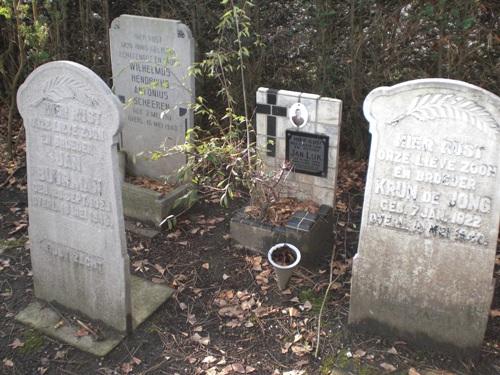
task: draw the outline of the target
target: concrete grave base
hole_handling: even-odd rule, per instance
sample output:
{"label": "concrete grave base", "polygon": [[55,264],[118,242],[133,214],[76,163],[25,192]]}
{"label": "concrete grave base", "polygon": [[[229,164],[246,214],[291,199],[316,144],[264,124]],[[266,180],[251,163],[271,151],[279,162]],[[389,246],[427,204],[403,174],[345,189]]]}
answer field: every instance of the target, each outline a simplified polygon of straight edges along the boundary
{"label": "concrete grave base", "polygon": [[141,223],[137,223],[130,220],[131,219],[126,219],[125,222],[125,229],[128,231],[145,238],[151,239],[158,235],[161,231],[157,228],[154,228],[142,226],[138,226],[137,224],[142,225]]}
{"label": "concrete grave base", "polygon": [[[24,324],[32,327],[51,337],[75,347],[83,351],[102,357],[106,355],[117,346],[126,335],[123,333],[113,330],[108,330],[104,339],[97,341],[90,335],[77,338],[76,333],[81,327],[64,325],[58,328],[55,328],[61,318],[58,312],[41,302],[36,301],[31,303],[27,307],[17,314],[16,320]],[[148,281],[135,276],[131,276],[132,314],[132,325],[134,330],[143,322],[172,295],[173,290],[166,286],[152,283]]]}
{"label": "concrete grave base", "polygon": [[302,258],[301,265],[310,266],[317,266],[325,254],[330,254],[333,246],[333,212],[332,207],[325,205],[321,205],[318,214],[306,213],[302,211],[296,212],[288,221],[285,226],[279,226],[262,223],[249,217],[242,211],[238,211],[231,220],[230,225],[230,234],[232,239],[244,247],[253,250],[266,256],[269,249],[278,243],[287,242],[295,246],[300,250]]}
{"label": "concrete grave base", "polygon": [[124,214],[126,217],[155,225],[157,228],[171,214],[175,211],[173,207],[176,200],[189,192],[190,189],[193,189],[193,186],[189,184],[182,184],[167,194],[163,194],[152,190],[124,182],[122,188],[122,194]]}

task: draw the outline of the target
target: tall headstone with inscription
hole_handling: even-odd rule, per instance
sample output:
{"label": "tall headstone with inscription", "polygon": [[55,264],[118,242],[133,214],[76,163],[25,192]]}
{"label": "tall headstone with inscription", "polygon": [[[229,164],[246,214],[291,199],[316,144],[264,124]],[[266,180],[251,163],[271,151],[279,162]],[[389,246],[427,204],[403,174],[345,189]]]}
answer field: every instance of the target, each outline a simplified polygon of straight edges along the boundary
{"label": "tall headstone with inscription", "polygon": [[494,288],[492,277],[499,226],[500,178],[498,172],[500,161],[500,98],[480,88],[463,82],[443,79],[424,79],[376,89],[369,94],[364,103],[364,113],[370,123],[372,142],[358,251],[354,259],[349,320],[351,325],[446,351],[473,354],[480,348],[485,331]]}
{"label": "tall headstone with inscription", "polygon": [[257,92],[256,120],[257,142],[257,147],[267,168],[271,170],[279,169],[286,159],[291,163],[292,169],[285,182],[288,194],[303,199],[309,199],[333,207],[335,198],[335,192],[342,107],[342,101],[313,94],[264,88],[259,88]]}
{"label": "tall headstone with inscription", "polygon": [[[122,113],[119,101],[100,78],[84,66],[68,61],[58,61],[45,64],[32,73],[18,91],[18,105],[27,131],[27,163],[29,210],[29,233],[35,297],[50,302],[54,301],[70,309],[79,311],[94,319],[100,320],[121,332],[129,331],[145,317],[135,311],[130,297],[144,284],[130,278],[121,197],[121,181],[118,175],[117,137]],[[75,340],[74,336],[60,337],[65,330],[49,331],[55,327],[49,322],[55,316],[36,302],[18,315],[19,320],[36,326],[61,339]],[[97,343],[97,348],[89,348],[100,355],[110,348]],[[40,317],[51,317],[47,323]],[[134,302],[145,306],[144,300]],[[56,323],[61,318],[55,313]],[[155,306],[164,301],[160,299]]]}
{"label": "tall headstone with inscription", "polygon": [[184,142],[186,129],[193,127],[193,115],[190,105],[194,100],[194,78],[188,75],[188,68],[194,63],[194,41],[188,27],[179,21],[173,20],[127,15],[123,15],[113,20],[110,30],[110,41],[114,91],[125,106],[122,135],[122,146],[127,155],[127,172],[133,175],[150,177],[157,179],[175,173],[177,169],[185,164],[185,156],[181,153],[157,160],[153,160],[138,156],[139,153],[157,150],[163,145],[167,149]]}

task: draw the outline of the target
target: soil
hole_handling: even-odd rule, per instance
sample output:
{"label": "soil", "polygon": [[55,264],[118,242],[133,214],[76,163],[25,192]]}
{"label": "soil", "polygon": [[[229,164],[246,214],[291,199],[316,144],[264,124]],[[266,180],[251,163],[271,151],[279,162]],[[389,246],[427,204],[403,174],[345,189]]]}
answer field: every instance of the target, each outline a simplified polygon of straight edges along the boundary
{"label": "soil", "polygon": [[309,200],[302,200],[292,197],[284,197],[275,202],[270,203],[266,205],[264,202],[260,202],[261,206],[253,205],[245,206],[244,213],[253,219],[259,220],[265,223],[269,223],[273,225],[283,225],[292,217],[295,212],[304,211],[311,213],[317,213],[319,210],[319,205],[313,201]]}
{"label": "soil", "polygon": [[285,245],[273,251],[271,257],[274,262],[279,265],[283,266],[287,266],[294,263],[296,259],[296,258],[295,254],[292,249]]}
{"label": "soil", "polygon": [[155,191],[159,193],[165,194],[173,190],[175,187],[174,185],[164,182],[158,181],[154,179],[143,176],[135,176],[125,175],[125,181],[129,183],[149,189]]}
{"label": "soil", "polygon": [[[202,202],[178,220],[177,226],[172,232],[162,232],[153,239],[142,238],[127,231],[127,241],[132,273],[158,283],[165,283],[175,289],[175,295],[105,358],[98,358],[51,339],[15,321],[14,316],[34,299],[29,247],[27,240],[25,168],[19,168],[14,174],[15,182],[6,184],[0,191],[0,236],[1,240],[0,261],[0,374],[105,374],[184,374],[230,374],[279,375],[378,374],[382,373],[434,375],[457,374],[487,375],[500,373],[500,318],[491,316],[479,360],[473,361],[417,350],[406,343],[351,332],[347,327],[352,257],[356,250],[362,206],[365,162],[343,160],[340,171],[336,215],[336,237],[332,268],[335,279],[325,300],[325,292],[329,284],[329,262],[332,254],[325,254],[322,268],[311,270],[300,268],[291,279],[287,291],[279,291],[271,268],[264,257],[236,246],[229,240],[229,221],[234,210],[246,204],[237,200],[228,210],[210,202]],[[492,309],[500,309],[500,289],[498,282]],[[324,305],[318,342],[318,320],[323,301]],[[10,173],[0,168],[0,184]],[[496,262],[495,278],[500,277],[500,262]],[[86,325],[93,323],[81,320]]]}

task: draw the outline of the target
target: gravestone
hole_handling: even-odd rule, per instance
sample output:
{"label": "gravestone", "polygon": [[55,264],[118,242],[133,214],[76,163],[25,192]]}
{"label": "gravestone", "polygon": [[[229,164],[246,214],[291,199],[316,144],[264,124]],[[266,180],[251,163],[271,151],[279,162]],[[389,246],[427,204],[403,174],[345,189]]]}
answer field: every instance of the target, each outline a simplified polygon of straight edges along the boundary
{"label": "gravestone", "polygon": [[370,124],[372,140],[358,252],[354,258],[349,321],[352,326],[392,337],[398,337],[420,345],[454,353],[473,354],[478,352],[484,336],[494,289],[492,274],[495,261],[499,221],[500,182],[498,172],[500,161],[500,98],[478,87],[458,81],[442,79],[424,79],[376,89],[369,94],[364,103],[364,113]]}
{"label": "gravestone", "polygon": [[[76,310],[121,332],[129,331],[146,318],[133,305],[131,298],[137,288],[144,289],[144,282],[130,279],[121,197],[121,183],[118,166],[117,139],[122,113],[119,101],[100,78],[84,66],[68,61],[58,61],[45,64],[34,71],[19,89],[17,97],[19,110],[23,118],[27,137],[27,161],[29,224],[29,233],[35,297],[50,302],[55,302],[72,310]],[[52,324],[42,321],[41,316],[53,316],[42,305],[34,303],[18,315],[18,320],[35,325],[55,336],[61,335]],[[165,294],[154,298],[154,309],[168,297],[169,290]],[[142,300],[149,298],[146,291],[139,302],[142,308],[153,308]],[[111,348],[103,346],[104,353]],[[69,341],[74,340],[69,334]]]}
{"label": "gravestone", "polygon": [[338,156],[338,150],[341,121],[342,101],[335,99],[322,97],[312,94],[264,88],[259,88],[257,92],[256,121],[257,147],[268,170],[279,170],[286,159],[292,163],[292,171],[288,176],[285,182],[285,194],[301,199],[309,199],[321,204],[334,206]]}
{"label": "gravestone", "polygon": [[286,177],[279,188],[281,198],[291,197],[303,200],[312,200],[320,206],[317,212],[297,211],[282,225],[274,225],[251,218],[242,209],[231,218],[230,229],[231,238],[242,246],[266,255],[268,250],[277,243],[286,242],[295,246],[302,252],[301,265],[317,267],[331,250],[333,245],[333,210],[335,199],[335,194],[342,102],[336,99],[323,98],[318,95],[282,90],[258,88],[256,100],[256,144],[266,172],[273,174],[283,168],[288,169],[285,173]]}
{"label": "gravestone", "polygon": [[189,106],[194,102],[194,78],[188,75],[188,68],[194,63],[194,41],[188,27],[179,21],[173,20],[127,15],[122,15],[112,21],[110,32],[111,55],[114,91],[124,105],[124,113],[121,145],[127,156],[127,170],[129,174],[159,179],[175,172],[186,163],[184,154],[176,154],[155,161],[136,154],[158,150],[163,143],[167,149],[184,142],[186,130],[193,126],[193,113]]}

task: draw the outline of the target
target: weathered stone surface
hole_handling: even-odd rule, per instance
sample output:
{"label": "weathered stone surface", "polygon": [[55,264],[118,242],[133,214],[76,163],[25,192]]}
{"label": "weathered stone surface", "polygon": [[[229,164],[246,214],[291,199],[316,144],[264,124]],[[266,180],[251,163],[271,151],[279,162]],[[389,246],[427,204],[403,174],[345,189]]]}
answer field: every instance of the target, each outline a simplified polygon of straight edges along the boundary
{"label": "weathered stone surface", "polygon": [[118,330],[123,331],[130,327],[131,311],[129,284],[129,259],[127,255],[121,196],[121,188],[116,147],[121,114],[121,106],[118,100],[100,78],[84,66],[69,61],[59,61],[46,64],[36,69],[27,79],[18,92],[18,105],[27,131],[27,162],[31,256],[35,296],[46,301],[55,301],[71,309],[80,311],[94,319],[99,319]]}
{"label": "weathered stone surface", "polygon": [[[318,95],[282,90],[274,90],[266,88],[259,88],[256,95],[257,107],[256,121],[257,135],[257,147],[266,166],[270,170],[279,170],[286,159],[294,161],[294,172],[289,174],[284,184],[286,188],[284,193],[302,199],[310,199],[320,204],[334,206],[338,155],[338,149],[341,121],[342,103],[339,99],[323,98]],[[295,118],[298,110],[301,117]]]}
{"label": "weathered stone surface", "polygon": [[238,211],[232,218],[230,224],[230,234],[232,239],[244,247],[255,251],[267,256],[267,253],[270,248],[280,242],[287,242],[297,247],[302,253],[301,265],[312,266],[316,266],[323,260],[323,256],[331,252],[333,244],[333,236],[332,232],[333,222],[333,216],[332,207],[323,204],[317,214],[312,214],[301,211],[294,214],[284,226],[278,226],[262,223],[256,220],[248,218],[243,211]]}
{"label": "weathered stone surface", "polygon": [[[66,324],[59,326],[61,318],[60,312],[55,310],[47,304],[36,301],[31,303],[24,309],[16,315],[16,320],[22,323],[30,326],[40,331],[49,336],[71,345],[83,351],[102,357],[106,355],[118,345],[125,335],[113,330],[106,329],[101,333],[103,337],[97,339],[91,335],[81,336],[77,334],[80,326]],[[132,313],[133,317],[132,325],[134,329],[147,319],[165,300],[171,296],[173,290],[164,285],[154,284],[148,281],[135,276],[131,276]]]}
{"label": "weathered stone surface", "polygon": [[171,191],[165,194],[161,193],[139,186],[128,183],[124,183],[122,189],[124,205],[124,212],[127,217],[131,218],[152,224],[158,227],[162,224],[167,216],[175,211],[173,208],[177,199],[187,194],[192,187],[190,184],[184,184],[177,187]]}
{"label": "weathered stone surface", "polygon": [[65,324],[59,327],[59,322],[61,321],[61,317],[59,313],[50,307],[40,302],[36,301],[31,303],[16,316],[16,320],[24,324],[34,328],[49,336],[73,346],[81,350],[92,354],[101,357],[106,355],[118,345],[125,335],[114,332],[107,332],[106,336],[97,341],[92,335],[80,336],[77,333],[81,327],[79,326],[72,326]]}
{"label": "weathered stone surface", "polygon": [[131,276],[132,315],[133,316],[132,323],[133,330],[135,329],[141,324],[169,298],[172,294],[174,290],[163,284],[155,284],[147,280],[135,276]]}
{"label": "weathered stone surface", "polygon": [[370,123],[372,142],[358,252],[354,258],[349,323],[383,334],[401,337],[413,342],[440,349],[469,353],[477,352],[482,342],[494,289],[492,276],[499,225],[500,182],[498,172],[500,161],[500,98],[478,87],[458,81],[439,79],[427,79],[407,82],[391,87],[378,88],[370,93],[364,102],[364,113]]}
{"label": "weathered stone surface", "polygon": [[136,156],[138,153],[161,149],[160,145],[164,143],[167,149],[177,144],[184,142],[186,129],[193,127],[193,114],[189,107],[194,99],[194,79],[188,75],[188,68],[194,62],[194,41],[188,27],[179,21],[128,15],[123,15],[113,20],[110,30],[110,38],[114,91],[125,105],[122,135],[122,146],[127,155],[127,168],[129,173],[158,179],[163,176],[172,174],[186,162],[183,154],[174,155],[155,161]]}

